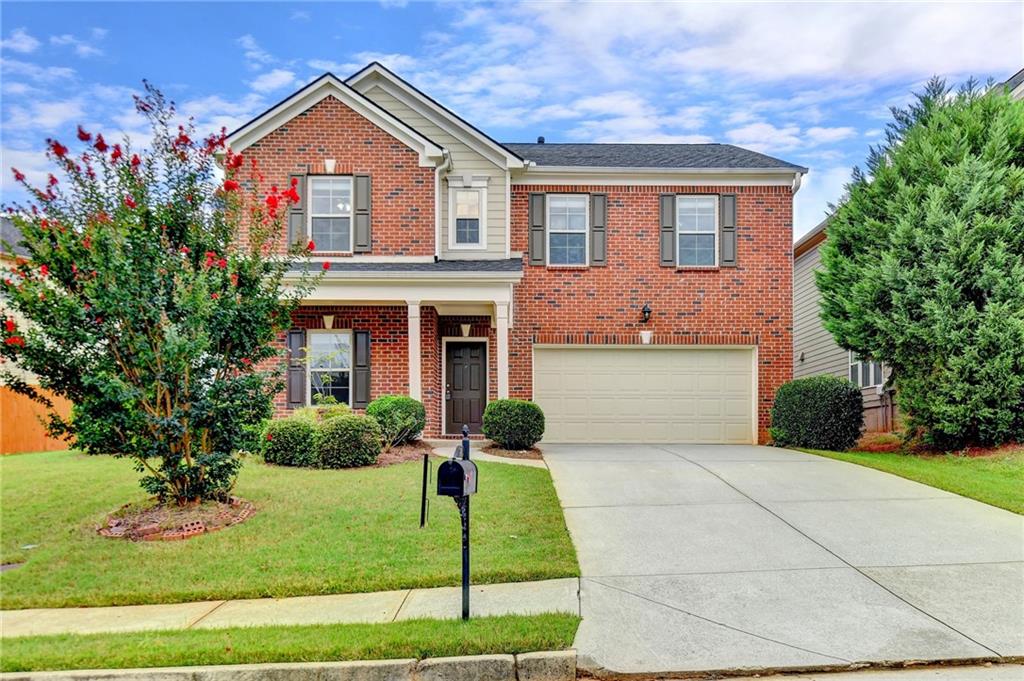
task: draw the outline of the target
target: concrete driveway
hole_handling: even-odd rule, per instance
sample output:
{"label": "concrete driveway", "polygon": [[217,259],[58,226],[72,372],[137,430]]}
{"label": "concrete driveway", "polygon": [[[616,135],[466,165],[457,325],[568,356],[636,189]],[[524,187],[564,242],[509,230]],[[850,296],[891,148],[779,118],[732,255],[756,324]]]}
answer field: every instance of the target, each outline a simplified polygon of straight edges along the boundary
{"label": "concrete driveway", "polygon": [[595,673],[650,674],[707,670],[818,668],[884,661],[988,659],[1024,656],[1024,517],[868,468],[781,449],[751,446],[653,445],[548,445],[543,447],[581,563],[581,624],[576,641],[581,667]]}

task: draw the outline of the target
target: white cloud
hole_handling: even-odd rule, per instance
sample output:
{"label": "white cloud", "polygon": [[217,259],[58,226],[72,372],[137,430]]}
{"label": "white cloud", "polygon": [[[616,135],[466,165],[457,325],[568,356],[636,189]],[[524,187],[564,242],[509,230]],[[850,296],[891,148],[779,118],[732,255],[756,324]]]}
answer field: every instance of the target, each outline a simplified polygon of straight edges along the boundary
{"label": "white cloud", "polygon": [[844,166],[834,166],[819,171],[812,169],[803,179],[801,188],[796,195],[794,202],[794,240],[798,239],[823,220],[828,213],[828,204],[837,202],[843,194],[845,185],[850,179],[851,168]]}
{"label": "white cloud", "polygon": [[85,58],[103,55],[103,50],[96,46],[93,42],[98,42],[103,40],[107,33],[107,29],[93,28],[90,32],[91,42],[77,37],[71,34],[66,34],[50,36],[49,41],[51,45],[72,47],[77,56]]}
{"label": "white cloud", "polygon": [[305,11],[297,10],[292,12],[289,18],[292,21],[300,21],[305,22],[311,19],[310,13]]}
{"label": "white cloud", "polygon": [[30,53],[36,50],[41,42],[29,34],[25,28],[16,28],[11,33],[9,38],[0,40],[0,48],[24,54]]}
{"label": "white cloud", "polygon": [[791,126],[777,127],[770,123],[758,122],[727,131],[725,135],[730,142],[748,148],[759,151],[767,151],[791,149],[800,146],[801,142],[799,126]]}
{"label": "white cloud", "polygon": [[853,127],[843,126],[841,127],[812,127],[807,129],[805,133],[808,143],[812,145],[816,145],[836,142],[856,136],[857,132]]}
{"label": "white cloud", "polygon": [[258,70],[265,65],[273,63],[275,60],[271,54],[265,51],[251,34],[246,34],[236,39],[236,43],[243,49],[245,58],[248,62],[248,67],[253,70]]}
{"label": "white cloud", "polygon": [[0,164],[2,164],[2,173],[0,173],[0,187],[5,201],[14,196],[21,196],[23,192],[21,186],[15,182],[11,168],[16,168],[26,176],[26,180],[32,185],[41,186],[45,183],[48,174],[52,169],[43,151],[10,147],[5,145],[0,150]]}
{"label": "white cloud", "polygon": [[75,70],[67,67],[43,67],[32,63],[8,59],[0,59],[0,71],[6,76],[23,76],[38,82],[51,82],[61,80],[69,80],[75,76]]}
{"label": "white cloud", "polygon": [[248,84],[254,90],[261,93],[271,92],[295,84],[295,73],[289,70],[283,69],[276,69],[261,74]]}
{"label": "white cloud", "polygon": [[6,110],[7,115],[4,122],[4,127],[9,130],[38,130],[50,132],[57,130],[70,123],[77,123],[84,117],[85,111],[82,98],[78,97],[73,99],[52,101],[32,101],[19,105],[8,106]]}

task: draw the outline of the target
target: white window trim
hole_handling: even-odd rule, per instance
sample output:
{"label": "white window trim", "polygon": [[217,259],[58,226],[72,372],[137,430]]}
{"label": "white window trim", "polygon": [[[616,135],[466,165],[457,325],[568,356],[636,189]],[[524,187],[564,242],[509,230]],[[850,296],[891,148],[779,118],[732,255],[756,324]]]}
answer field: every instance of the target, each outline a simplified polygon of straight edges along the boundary
{"label": "white window trim", "polygon": [[[590,195],[582,193],[561,193],[557,194],[548,194],[545,198],[545,257],[547,266],[559,268],[581,268],[590,267]],[[585,261],[581,263],[550,263],[551,249],[549,236],[553,233],[564,233],[577,234],[581,232],[565,230],[552,230],[550,217],[551,203],[551,198],[584,198],[585,215],[584,246]]]}
{"label": "white window trim", "polygon": [[[354,366],[354,332],[350,329],[308,329],[307,334],[312,335],[319,334],[342,335],[348,335],[349,339],[350,362],[349,375],[349,395],[348,406],[352,407],[353,392]],[[312,400],[312,375],[316,370],[312,366],[312,341],[310,340],[305,354],[307,359],[306,376],[306,402],[307,406],[314,406]],[[322,371],[322,373],[329,373],[329,371]]]}
{"label": "white window trim", "polygon": [[[676,196],[676,209],[675,259],[677,268],[695,269],[719,267],[720,263],[719,225],[720,221],[720,199],[718,195],[708,194],[684,194]],[[714,221],[715,227],[712,233],[714,237],[714,263],[710,265],[685,265],[680,262],[679,251],[680,235],[706,235],[710,232],[690,231],[684,231],[680,229],[679,210],[679,201],[688,198],[714,198]]]}
{"label": "white window trim", "polygon": [[863,365],[866,364],[870,365],[879,364],[879,372],[881,379],[880,383],[874,383],[874,370],[871,371],[871,383],[867,385],[861,385],[861,379],[853,382],[860,388],[876,388],[885,384],[885,368],[883,363],[870,361],[865,362],[857,358],[853,351],[849,351],[848,360],[848,367],[847,376],[849,379],[849,369],[857,365],[857,377],[863,377]]}
{"label": "white window trim", "polygon": [[339,251],[324,249],[317,247],[312,253],[333,253],[352,254],[354,250],[354,231],[355,227],[354,216],[354,206],[355,194],[354,177],[350,175],[308,175],[306,179],[306,191],[307,195],[306,204],[306,234],[308,240],[313,240],[312,231],[312,222],[314,217],[347,217],[343,215],[314,215],[313,208],[313,184],[316,180],[333,179],[349,179],[350,187],[351,205],[348,217],[350,222],[348,250]]}
{"label": "white window trim", "polygon": [[[459,186],[450,184],[449,188],[448,229],[448,249],[453,250],[485,250],[487,246],[487,188],[483,186]],[[461,244],[456,242],[456,202],[455,198],[457,192],[476,192],[479,196],[480,215],[479,220],[479,242],[470,244]]]}

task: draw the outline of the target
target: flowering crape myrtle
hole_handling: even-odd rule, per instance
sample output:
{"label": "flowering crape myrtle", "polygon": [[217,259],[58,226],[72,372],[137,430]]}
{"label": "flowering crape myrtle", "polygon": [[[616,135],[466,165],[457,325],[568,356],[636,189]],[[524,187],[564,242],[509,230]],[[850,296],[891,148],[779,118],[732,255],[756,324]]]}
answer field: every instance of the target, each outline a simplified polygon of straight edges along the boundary
{"label": "flowering crape myrtle", "polygon": [[[116,144],[79,127],[74,143],[48,140],[47,155],[55,170],[42,187],[31,186],[16,168],[13,173],[32,198],[31,204],[7,206],[28,255],[3,268],[0,284],[0,382],[51,407],[45,395],[24,381],[18,369],[36,374],[40,387],[74,403],[70,419],[50,413],[49,430],[88,452],[133,458],[145,489],[162,500],[183,504],[226,497],[233,486],[245,450],[253,448],[262,422],[272,414],[272,395],[280,389],[279,381],[255,367],[277,353],[273,342],[289,322],[291,311],[312,283],[308,278],[283,281],[296,258],[309,256],[302,248],[279,254],[288,205],[300,200],[294,187],[266,187],[257,165],[225,148],[225,132],[197,141],[192,121],[177,127],[174,105],[147,83],[144,97],[136,97],[136,108],[152,126],[151,147],[135,150],[127,138]],[[224,180],[217,177],[218,158],[224,166]]]}

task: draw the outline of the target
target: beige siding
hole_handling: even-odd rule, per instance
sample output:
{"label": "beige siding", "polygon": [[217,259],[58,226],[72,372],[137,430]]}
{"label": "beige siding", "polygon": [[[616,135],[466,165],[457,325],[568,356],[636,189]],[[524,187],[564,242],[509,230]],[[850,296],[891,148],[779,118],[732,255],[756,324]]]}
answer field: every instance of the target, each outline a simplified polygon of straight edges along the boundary
{"label": "beige siding", "polygon": [[[848,352],[837,345],[831,335],[823,326],[819,316],[820,294],[816,286],[813,273],[820,263],[819,247],[815,247],[799,256],[794,262],[793,283],[794,308],[793,355],[795,378],[824,374],[849,377]],[[803,361],[799,358],[803,353]]]}
{"label": "beige siding", "polygon": [[470,147],[462,141],[398,100],[377,85],[365,92],[366,96],[432,141],[446,148],[451,154],[452,165],[448,175],[463,176],[488,177],[487,188],[487,212],[486,216],[487,238],[486,250],[448,250],[449,198],[447,181],[441,180],[441,239],[440,250],[442,259],[471,259],[504,258],[506,253],[506,171]]}

